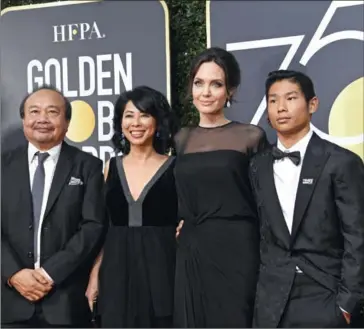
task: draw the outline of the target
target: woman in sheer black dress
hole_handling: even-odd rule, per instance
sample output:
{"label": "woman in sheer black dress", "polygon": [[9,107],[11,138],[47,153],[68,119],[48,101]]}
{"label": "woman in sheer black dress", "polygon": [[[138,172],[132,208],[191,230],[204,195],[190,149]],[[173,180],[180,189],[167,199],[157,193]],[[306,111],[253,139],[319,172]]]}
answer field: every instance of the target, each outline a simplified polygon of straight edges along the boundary
{"label": "woman in sheer black dress", "polygon": [[103,251],[92,269],[87,294],[91,308],[94,299],[98,296],[98,303],[102,327],[130,328],[135,327],[172,327],[174,277],[175,263],[175,229],[177,221],[177,198],[173,171],[175,159],[166,155],[169,149],[172,135],[171,110],[167,101],[162,94],[148,87],[138,87],[122,94],[116,102],[114,112],[114,145],[125,155],[113,157],[106,166],[105,199],[110,221],[110,225]]}
{"label": "woman in sheer black dress", "polygon": [[224,117],[223,108],[230,105],[233,95],[240,82],[240,72],[238,64],[232,54],[220,48],[209,48],[197,57],[193,63],[190,74],[190,89],[195,107],[199,110],[200,119],[198,127],[184,127],[176,137],[177,156],[175,173],[181,221],[178,232],[178,246],[176,268],[174,323],[175,327],[251,327],[259,260],[259,226],[248,176],[248,167],[250,158],[267,144],[264,131],[257,126],[230,121]]}

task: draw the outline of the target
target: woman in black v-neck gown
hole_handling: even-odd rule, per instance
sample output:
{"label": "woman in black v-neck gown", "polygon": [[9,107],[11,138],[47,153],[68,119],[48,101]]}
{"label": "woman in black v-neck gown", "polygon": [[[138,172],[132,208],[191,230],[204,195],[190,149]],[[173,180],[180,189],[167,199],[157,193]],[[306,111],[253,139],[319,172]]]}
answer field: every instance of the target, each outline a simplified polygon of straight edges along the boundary
{"label": "woman in black v-neck gown", "polygon": [[231,101],[232,92],[238,87],[240,79],[239,67],[233,56],[223,49],[211,48],[203,52],[193,63],[190,78],[190,88],[194,103],[200,115],[200,126],[183,128],[176,137],[177,158],[175,168],[175,174],[179,205],[179,213],[184,223],[179,233],[176,266],[176,276],[174,318],[174,327],[191,328],[244,328],[252,326],[253,311],[259,262],[259,225],[254,201],[248,175],[249,159],[261,149],[265,148],[266,140],[264,131],[257,126],[230,121],[225,118],[223,112],[224,103]]}
{"label": "woman in black v-neck gown", "polygon": [[[101,319],[101,326],[106,328],[165,327],[172,327],[174,277],[175,271],[175,229],[177,221],[177,200],[173,170],[175,158],[166,156],[172,135],[170,120],[171,110],[165,97],[161,94],[147,87],[138,87],[121,95],[115,105],[114,124],[115,135],[113,140],[115,144],[126,155],[110,158],[105,186],[105,197],[110,223],[102,255],[95,265],[90,277],[89,288],[87,294],[90,303],[98,295],[98,309]],[[153,173],[137,197],[135,185],[140,176],[147,177],[146,172]],[[140,167],[140,158],[147,159],[144,167]],[[137,165],[141,170],[134,170]]]}
{"label": "woman in black v-neck gown", "polygon": [[173,175],[174,163],[174,158],[170,157],[160,168],[146,186],[138,199],[134,200],[129,189],[122,162],[122,157],[111,158],[105,189],[106,204],[111,222],[104,248],[103,260],[100,272],[100,285],[99,308],[103,327],[154,327],[169,322],[172,314],[175,259],[175,229],[177,218],[177,202]]}

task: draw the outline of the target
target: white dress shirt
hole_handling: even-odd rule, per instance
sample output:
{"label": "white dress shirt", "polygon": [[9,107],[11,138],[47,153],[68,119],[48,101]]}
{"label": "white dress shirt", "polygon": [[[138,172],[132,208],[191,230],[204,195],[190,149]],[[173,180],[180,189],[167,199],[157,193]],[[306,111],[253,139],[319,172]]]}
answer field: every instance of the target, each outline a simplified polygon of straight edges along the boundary
{"label": "white dress shirt", "polygon": [[[293,152],[297,151],[300,152],[301,158],[299,165],[295,165],[290,159],[286,157],[280,160],[275,160],[273,166],[275,186],[281,207],[289,232],[292,233],[292,229],[297,190],[298,190],[299,180],[303,161],[306,150],[313,133],[311,129],[306,135],[294,145],[287,150],[278,139],[277,144],[278,149],[284,152]],[[296,269],[297,273],[303,273],[297,266]]]}
{"label": "white dress shirt", "polygon": [[280,160],[276,160],[273,165],[274,179],[276,189],[281,207],[289,232],[292,233],[292,227],[296,197],[302,165],[306,150],[313,133],[311,129],[303,138],[290,148],[286,149],[278,139],[277,144],[277,148],[284,152],[292,152],[296,151],[300,152],[301,160],[299,165],[295,165],[290,159],[286,157]]}
{"label": "white dress shirt", "polygon": [[[41,240],[41,233],[43,220],[46,207],[51,186],[55,170],[59,157],[61,149],[62,143],[46,151],[49,155],[44,162],[45,180],[43,196],[40,218],[38,228],[38,247],[37,245],[38,254],[34,256],[35,262],[34,266],[36,269],[40,267]],[[30,143],[28,145],[28,162],[29,166],[30,186],[33,187],[33,181],[34,177],[38,164],[38,158],[36,155],[37,152],[43,153],[43,151],[38,150],[35,146]]]}

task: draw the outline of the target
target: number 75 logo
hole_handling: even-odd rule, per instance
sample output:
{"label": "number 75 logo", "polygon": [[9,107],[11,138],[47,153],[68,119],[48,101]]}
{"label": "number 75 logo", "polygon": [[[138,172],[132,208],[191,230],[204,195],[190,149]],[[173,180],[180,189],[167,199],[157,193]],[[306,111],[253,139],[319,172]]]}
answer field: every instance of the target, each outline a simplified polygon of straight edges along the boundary
{"label": "number 75 logo", "polygon": [[[335,14],[340,8],[364,5],[364,1],[332,1],[328,9],[324,15],[307,47],[304,51],[302,56],[299,61],[301,65],[306,66],[310,59],[323,48],[328,45],[340,40],[351,39],[364,42],[364,32],[356,30],[346,30],[333,33],[323,36]],[[281,64],[279,69],[287,69],[291,63],[299,48],[305,35],[296,35],[292,36],[266,39],[229,43],[226,44],[226,50],[231,51],[251,50],[253,49],[274,47],[291,45]],[[311,123],[313,130],[323,138],[327,139],[335,143],[345,146],[360,144],[364,141],[364,133],[354,136],[339,137],[330,135],[320,130]],[[266,101],[264,95],[251,121],[252,124],[258,124],[263,115],[266,108]]]}

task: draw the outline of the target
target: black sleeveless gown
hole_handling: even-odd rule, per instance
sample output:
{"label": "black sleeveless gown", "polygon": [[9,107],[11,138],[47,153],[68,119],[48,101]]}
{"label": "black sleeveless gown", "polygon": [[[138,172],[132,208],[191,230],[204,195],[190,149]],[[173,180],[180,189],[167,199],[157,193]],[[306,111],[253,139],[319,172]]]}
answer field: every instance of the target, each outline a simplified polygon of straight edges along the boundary
{"label": "black sleeveless gown", "polygon": [[105,195],[107,208],[110,220],[110,225],[104,247],[104,253],[99,276],[99,312],[101,316],[101,326],[108,328],[143,327],[147,328],[171,325],[173,310],[173,292],[174,286],[176,242],[175,237],[175,231],[177,220],[177,198],[173,171],[175,160],[172,156],[162,166],[146,186],[137,200],[133,200],[127,182],[120,157],[111,158],[108,175],[105,185]]}
{"label": "black sleeveless gown", "polygon": [[259,262],[259,228],[256,208],[251,189],[248,174],[249,159],[267,144],[264,131],[255,126],[231,122],[216,128],[185,128],[176,136],[177,158],[175,169],[176,184],[179,199],[180,217],[185,221],[178,240],[176,268],[174,323],[175,327],[219,328],[228,327],[246,328],[251,327]]}

